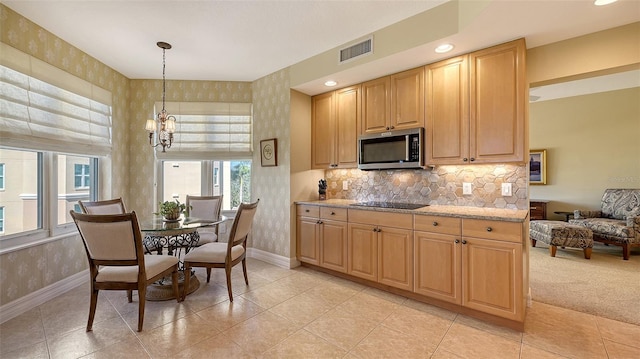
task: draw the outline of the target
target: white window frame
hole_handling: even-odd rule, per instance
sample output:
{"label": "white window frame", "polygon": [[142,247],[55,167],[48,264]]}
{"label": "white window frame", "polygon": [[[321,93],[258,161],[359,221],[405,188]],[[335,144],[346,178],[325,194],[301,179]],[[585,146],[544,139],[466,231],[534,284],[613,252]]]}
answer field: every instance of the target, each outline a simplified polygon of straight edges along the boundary
{"label": "white window frame", "polygon": [[4,206],[0,206],[0,233],[4,233],[5,221],[5,215]]}
{"label": "white window frame", "polygon": [[[252,175],[254,168],[254,162],[252,158],[218,158],[214,159],[185,159],[182,161],[197,161],[201,163],[201,184],[200,195],[205,196],[213,196],[214,181],[213,174],[214,162],[219,161],[247,161],[251,162]],[[177,160],[159,160],[156,161],[157,180],[157,184],[154,202],[155,203],[162,201],[164,185],[164,162],[174,162]],[[235,217],[237,210],[221,210],[221,214],[231,218]],[[225,186],[224,180],[222,179],[214,186]]]}
{"label": "white window frame", "polygon": [[5,172],[6,166],[5,168],[5,163],[0,163],[0,191],[6,190],[5,189],[5,178],[6,180]]}
{"label": "white window frame", "polygon": [[[74,187],[77,189],[85,189],[90,188],[90,183],[91,179],[90,174],[91,176],[90,169],[90,165],[80,164],[74,164]],[[81,166],[82,170],[80,175],[76,174],[76,166]],[[76,179],[79,175],[81,184],[80,185],[76,185]]]}

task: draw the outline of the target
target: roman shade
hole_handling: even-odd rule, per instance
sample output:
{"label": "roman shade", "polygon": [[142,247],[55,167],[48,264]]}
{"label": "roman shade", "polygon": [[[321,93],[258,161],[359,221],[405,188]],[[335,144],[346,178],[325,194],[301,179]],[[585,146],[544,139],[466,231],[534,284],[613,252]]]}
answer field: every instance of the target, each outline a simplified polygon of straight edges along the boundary
{"label": "roman shade", "polygon": [[[252,103],[196,102],[166,102],[165,106],[166,110],[177,118],[173,144],[171,150],[163,153],[158,150],[157,155],[159,159],[196,159],[209,158],[230,159],[251,158],[252,150]],[[158,102],[156,106],[157,111],[162,108],[162,103]]]}
{"label": "roman shade", "polygon": [[111,112],[111,93],[2,43],[0,61],[0,139],[5,146],[20,148],[102,156],[110,154],[112,145]]}

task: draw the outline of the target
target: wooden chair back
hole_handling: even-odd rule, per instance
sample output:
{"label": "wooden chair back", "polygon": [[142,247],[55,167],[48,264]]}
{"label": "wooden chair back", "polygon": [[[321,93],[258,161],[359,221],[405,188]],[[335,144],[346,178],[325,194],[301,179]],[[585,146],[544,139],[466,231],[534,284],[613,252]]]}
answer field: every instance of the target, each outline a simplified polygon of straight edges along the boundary
{"label": "wooden chair back", "polygon": [[258,207],[259,199],[253,203],[241,203],[236,215],[231,229],[228,243],[227,254],[229,256],[231,255],[231,251],[234,246],[241,245],[246,248],[246,241],[251,231],[254,217]]}

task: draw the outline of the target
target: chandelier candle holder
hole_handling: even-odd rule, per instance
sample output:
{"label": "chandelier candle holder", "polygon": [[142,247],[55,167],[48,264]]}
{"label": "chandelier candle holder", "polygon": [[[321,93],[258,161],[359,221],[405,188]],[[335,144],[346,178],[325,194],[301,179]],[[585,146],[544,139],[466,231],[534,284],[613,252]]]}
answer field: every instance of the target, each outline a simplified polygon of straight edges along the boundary
{"label": "chandelier candle holder", "polygon": [[[162,99],[162,110],[157,115],[157,119],[149,119],[146,121],[145,130],[149,131],[149,144],[153,147],[162,146],[162,152],[166,152],[166,149],[171,147],[173,140],[173,134],[176,128],[176,119],[174,115],[169,115],[165,109],[166,83],[165,73],[166,61],[165,52],[172,47],[169,43],[163,42],[157,42],[157,46],[161,48],[163,52],[163,71],[162,76],[163,80]],[[157,138],[158,142],[154,144],[153,138],[155,131],[159,132]]]}

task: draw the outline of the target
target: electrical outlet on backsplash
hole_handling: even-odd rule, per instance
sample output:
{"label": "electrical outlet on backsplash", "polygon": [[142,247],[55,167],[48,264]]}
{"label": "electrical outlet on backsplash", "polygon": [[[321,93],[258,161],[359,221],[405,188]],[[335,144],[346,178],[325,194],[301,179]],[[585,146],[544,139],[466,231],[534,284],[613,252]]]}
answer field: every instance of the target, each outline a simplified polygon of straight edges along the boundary
{"label": "electrical outlet on backsplash", "polygon": [[[500,165],[438,166],[432,169],[420,170],[382,170],[364,171],[356,169],[344,169],[326,170],[325,175],[328,185],[327,198],[336,199],[351,199],[361,201],[384,201],[420,203],[435,205],[471,206],[476,207],[522,209],[528,210],[529,206],[527,198],[527,167],[523,165],[500,164]],[[502,183],[511,183],[513,196],[503,197],[501,193]],[[466,181],[472,183],[473,191],[471,195],[463,195],[463,185]],[[343,190],[342,183],[346,181],[350,184],[348,190]]]}

